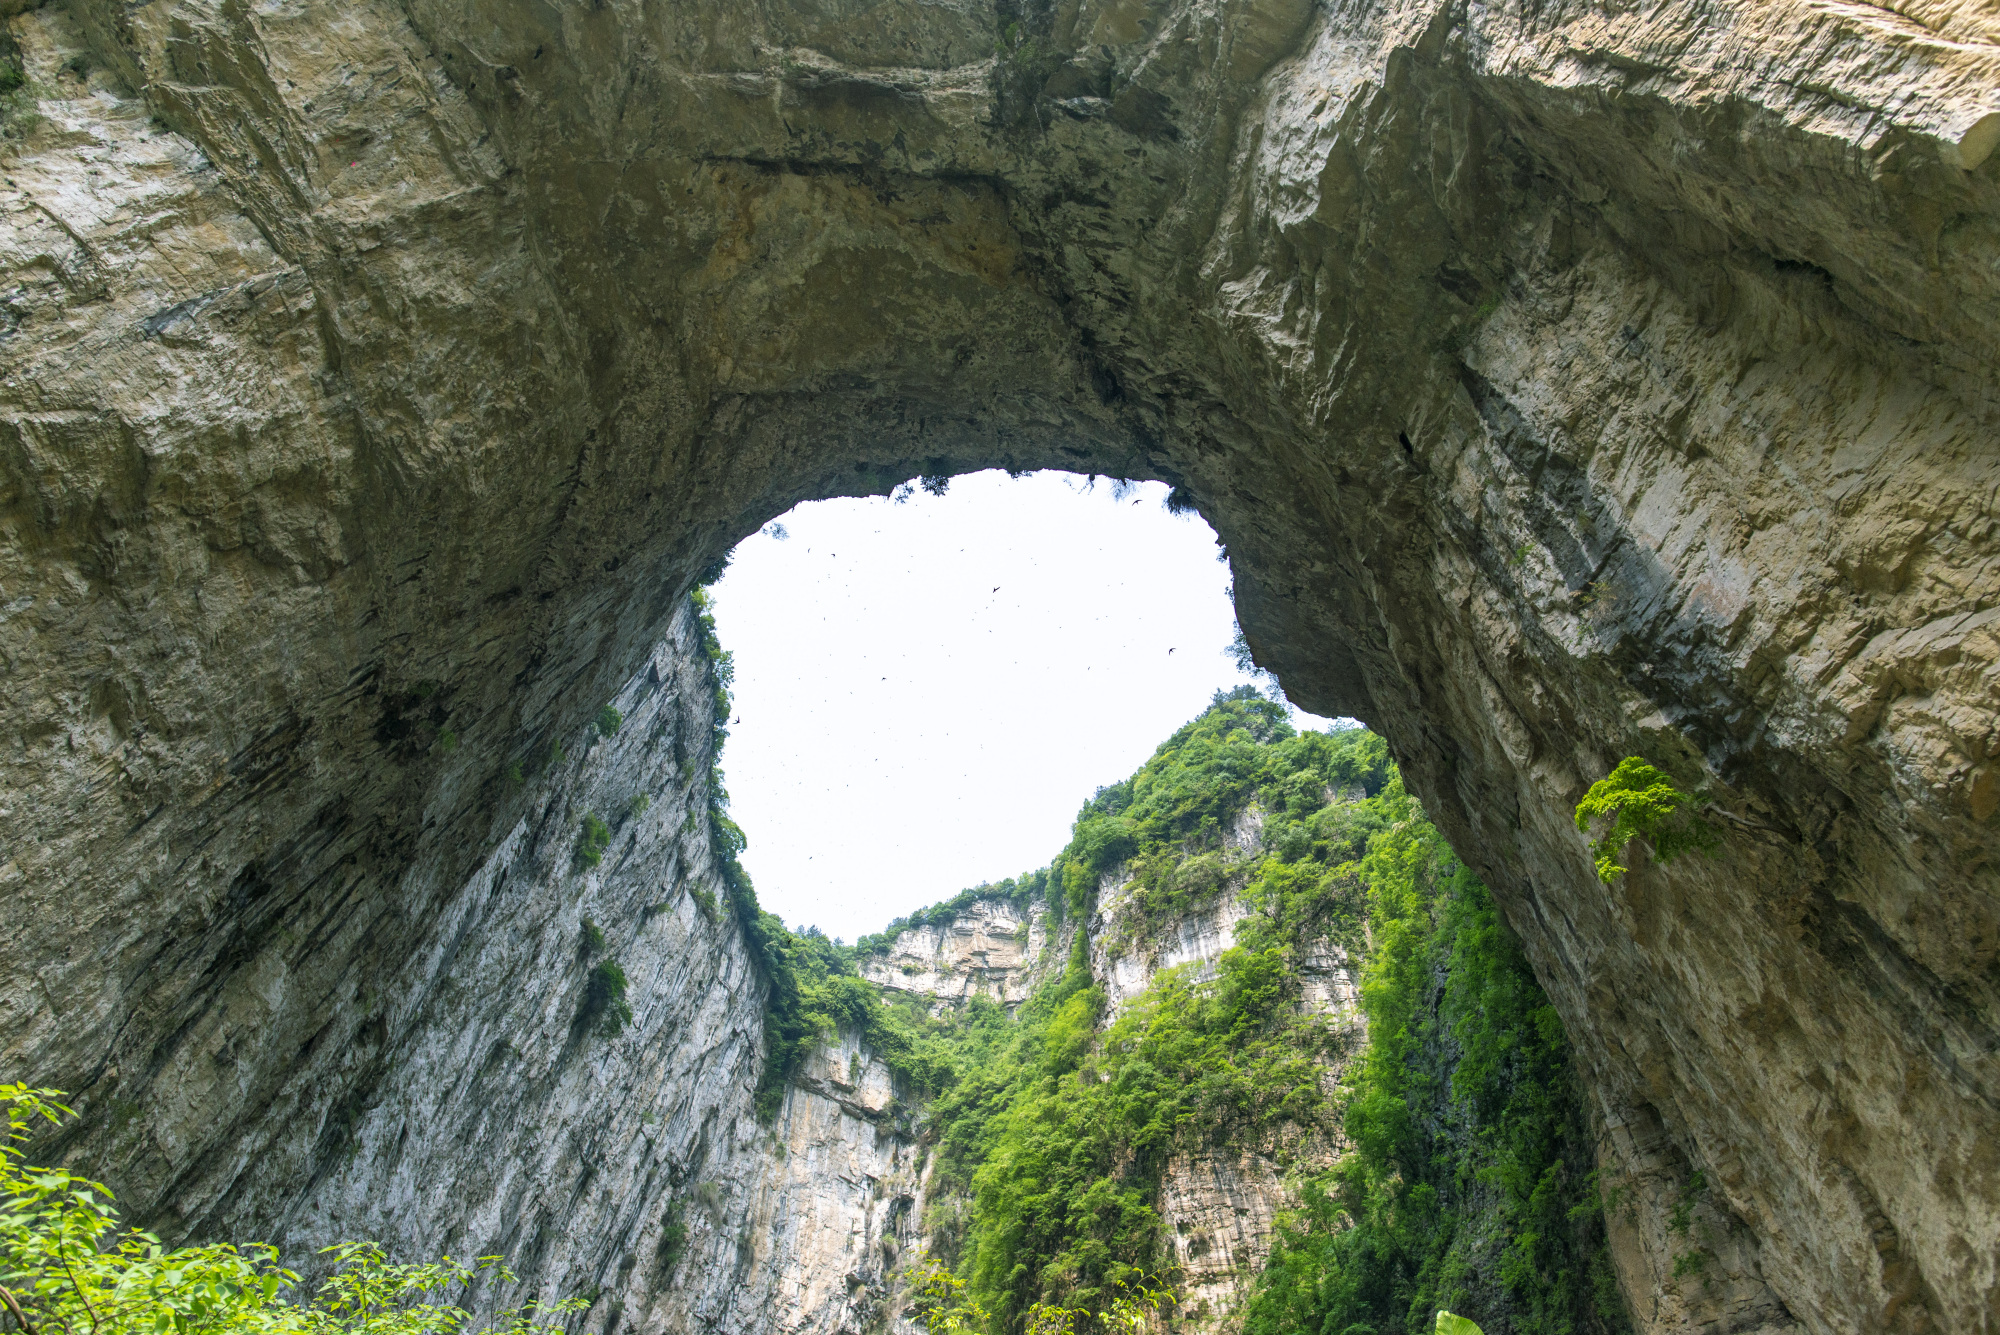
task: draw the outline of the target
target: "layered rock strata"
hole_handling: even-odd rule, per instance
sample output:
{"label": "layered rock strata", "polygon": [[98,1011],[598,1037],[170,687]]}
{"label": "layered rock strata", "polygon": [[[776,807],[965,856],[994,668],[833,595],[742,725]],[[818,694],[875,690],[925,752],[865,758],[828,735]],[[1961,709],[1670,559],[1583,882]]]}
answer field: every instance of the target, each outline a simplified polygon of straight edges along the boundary
{"label": "layered rock strata", "polygon": [[925,924],[899,932],[884,952],[863,956],[857,963],[862,976],[883,989],[954,1003],[980,995],[1012,1010],[1025,1000],[1048,965],[1050,916],[1045,903],[1038,899],[1021,906],[1005,898],[976,898],[947,922]]}
{"label": "layered rock strata", "polygon": [[[369,0],[79,0],[6,20],[32,84],[7,104],[0,244],[0,777],[7,833],[0,874],[21,967],[0,981],[0,1046],[10,1070],[76,1091],[88,1118],[69,1149],[107,1163],[141,1212],[189,1228],[278,1229],[373,1093],[382,999],[417,997],[461,889],[503,861],[528,798],[506,795],[506,765],[568,737],[646,667],[696,570],[802,497],[880,491],[917,472],[1061,465],[1181,483],[1228,543],[1247,638],[1302,706],[1368,720],[1501,902],[1571,1033],[1607,1126],[1607,1173],[1637,1182],[1702,1179],[1736,1241],[1712,1278],[1727,1310],[1651,1301],[1674,1258],[1641,1229],[1624,1278],[1651,1329],[2000,1332],[2000,869],[2000,626],[1994,366],[2000,363],[2000,31],[1973,3],[1468,6],[1292,0],[1086,0],[682,8]],[[1635,752],[1713,789],[1723,851],[1598,882],[1569,814],[1587,784]],[[240,1166],[272,1182],[224,1220],[215,1186]],[[353,997],[308,1025],[291,994]],[[527,981],[554,1018],[574,979]]]}

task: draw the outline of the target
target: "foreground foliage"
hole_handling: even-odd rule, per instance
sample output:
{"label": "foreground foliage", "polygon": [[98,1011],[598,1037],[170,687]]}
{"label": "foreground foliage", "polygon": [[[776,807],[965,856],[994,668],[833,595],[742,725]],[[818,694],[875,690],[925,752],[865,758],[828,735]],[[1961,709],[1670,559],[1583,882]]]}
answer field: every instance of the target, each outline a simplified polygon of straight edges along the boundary
{"label": "foreground foliage", "polygon": [[[298,1275],[280,1266],[276,1249],[266,1244],[165,1247],[154,1233],[121,1228],[112,1195],[102,1184],[57,1169],[29,1167],[23,1146],[37,1130],[57,1125],[71,1111],[56,1101],[59,1091],[0,1084],[8,1129],[0,1157],[0,1327],[78,1335],[403,1335],[450,1335],[468,1330],[472,1316],[459,1306],[436,1300],[486,1279],[509,1284],[516,1279],[497,1258],[396,1265],[373,1243],[347,1243],[331,1248],[335,1269],[308,1302],[292,1298]],[[553,1335],[563,1317],[587,1306],[580,1298],[544,1305],[534,1301],[502,1312],[485,1330],[492,1335]]]}

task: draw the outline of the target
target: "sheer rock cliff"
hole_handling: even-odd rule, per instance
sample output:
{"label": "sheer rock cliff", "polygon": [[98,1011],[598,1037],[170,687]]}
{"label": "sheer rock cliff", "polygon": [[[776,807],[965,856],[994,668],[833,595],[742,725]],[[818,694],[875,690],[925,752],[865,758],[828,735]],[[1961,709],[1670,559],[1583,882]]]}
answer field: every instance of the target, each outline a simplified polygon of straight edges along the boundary
{"label": "sheer rock cliff", "polygon": [[[85,0],[20,10],[4,27],[31,81],[0,124],[0,875],[17,967],[0,980],[6,1070],[75,1091],[86,1121],[61,1148],[107,1168],[136,1210],[181,1230],[492,1229],[614,1271],[648,1227],[591,1185],[542,1233],[508,1196],[558,1144],[644,1174],[732,1149],[755,1012],[734,946],[685,907],[613,930],[650,1048],[603,1077],[656,1091],[683,1128],[651,1149],[638,1106],[588,1099],[591,1045],[559,1062],[584,968],[567,939],[593,891],[554,873],[569,775],[512,787],[508,767],[564,738],[587,785],[586,721],[640,681],[681,679],[670,626],[705,563],[800,498],[884,491],[914,473],[1061,466],[1179,483],[1227,541],[1247,639],[1304,707],[1365,718],[1502,905],[1572,1035],[1605,1127],[1604,1170],[1633,1203],[1622,1277],[1648,1331],[2000,1332],[2000,524],[1994,369],[2000,355],[2000,21],[1976,2],[1460,5],[1394,0],[774,0],[731,7],[485,0]],[[1598,881],[1570,812],[1589,783],[1635,752],[1710,790],[1726,837],[1721,853]],[[472,1137],[479,1104],[442,1101],[487,1060],[498,1012],[543,1036],[506,1095],[521,1139]],[[1699,1170],[1718,1257],[1699,1286],[1674,1279],[1677,1239],[1657,1226]],[[494,913],[537,925],[526,937],[482,937]]]}

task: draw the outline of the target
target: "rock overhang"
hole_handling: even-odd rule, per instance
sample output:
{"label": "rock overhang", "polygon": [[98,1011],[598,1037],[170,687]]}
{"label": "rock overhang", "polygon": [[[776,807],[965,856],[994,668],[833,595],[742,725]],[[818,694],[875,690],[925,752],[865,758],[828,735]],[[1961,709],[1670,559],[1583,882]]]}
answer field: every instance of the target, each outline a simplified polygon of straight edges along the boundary
{"label": "rock overhang", "polygon": [[[17,152],[14,265],[29,316],[9,341],[8,579],[46,610],[13,620],[11,710],[27,721],[8,784],[122,836],[61,835],[17,866],[91,913],[36,917],[35,950],[74,957],[58,1007],[22,998],[12,1052],[38,1068],[87,1074],[86,1049],[173,1032],[134,949],[91,944],[103,913],[198,919],[225,960],[238,887],[357,866],[382,895],[424,865],[455,885],[493,841],[470,768],[381,749],[382,699],[425,681],[520,748],[561,733],[640,672],[697,570],[796,501],[995,465],[1163,478],[1187,489],[1228,546],[1247,637],[1305,708],[1368,720],[1503,905],[1573,1032],[1609,1126],[1660,1122],[1665,1144],[1612,1172],[1703,1164],[1755,1239],[1741,1266],[1814,1330],[1990,1327],[1997,1276],[1967,1243],[1991,1229],[2000,1180],[1978,1146],[1992,1115],[2000,902],[1994,866],[1995,565],[1993,408],[2000,184],[1978,156],[2000,65],[1977,16],[1777,5],[1692,15],[1240,4],[770,6],[740,14],[442,4],[244,10],[161,2],[18,18],[29,55],[80,44],[122,81],[51,101],[55,127]],[[1632,752],[1710,779],[1769,834],[1734,834],[1725,859],[1596,882],[1568,814],[1583,787]],[[120,774],[106,785],[48,747],[60,736]],[[163,166],[150,113],[180,132]]]}

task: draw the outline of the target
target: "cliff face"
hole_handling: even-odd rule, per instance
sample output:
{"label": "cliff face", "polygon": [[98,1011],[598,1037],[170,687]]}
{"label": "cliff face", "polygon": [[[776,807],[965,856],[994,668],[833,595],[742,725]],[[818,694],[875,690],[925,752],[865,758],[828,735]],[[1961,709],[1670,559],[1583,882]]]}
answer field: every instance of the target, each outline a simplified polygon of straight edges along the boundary
{"label": "cliff face", "polygon": [[[0,858],[17,958],[0,985],[6,1065],[77,1093],[88,1119],[74,1141],[144,1212],[193,1227],[306,1227],[351,1145],[353,1172],[413,1155],[410,1192],[440,1190],[418,1153],[357,1133],[390,1042],[457,1055],[478,1068],[475,1016],[509,1006],[540,1016],[545,1070],[520,1098],[521,1125],[571,1125],[554,1068],[582,964],[558,970],[568,891],[519,910],[549,924],[536,963],[502,992],[427,983],[467,945],[502,866],[552,858],[554,786],[512,792],[505,767],[569,738],[646,670],[694,573],[735,539],[804,496],[880,491],[919,470],[1082,467],[1183,483],[1229,545],[1241,616],[1259,656],[1303,705],[1386,733],[1413,786],[1480,869],[1532,957],[1589,1071],[1607,1166],[1644,1214],[1667,1214],[1697,1169],[1729,1243],[1704,1293],[1639,1306],[1653,1330],[2000,1331],[2000,46],[1976,4],[1823,5],[1809,0],[1645,10],[1186,0],[730,6],[76,0],[6,20],[33,85],[9,102],[0,234]],[[1596,880],[1569,814],[1587,784],[1632,752],[1709,782],[1726,847],[1712,858]],[[658,1069],[738,1070],[754,1039],[721,1021]],[[1632,1234],[1627,1285],[1650,1295],[1671,1280],[1674,1242]],[[632,1163],[653,1154],[621,1130],[605,1144]]]}
{"label": "cliff face", "polygon": [[[1176,1271],[1178,1328],[1199,1332],[1241,1329],[1241,1306],[1272,1250],[1278,1213],[1297,1206],[1299,1181],[1330,1163],[1336,1146],[1292,1128],[1280,1143],[1196,1149],[1174,1157],[1160,1177],[1158,1206],[1169,1261]],[[902,930],[879,954],[861,960],[861,974],[888,990],[931,998],[946,1008],[975,995],[1006,1003],[1024,1000],[1038,983],[1060,974],[1072,947],[1077,924],[1052,923],[1047,903],[1037,897],[1024,904],[993,898],[972,900],[947,920]],[[1179,967],[1195,978],[1211,978],[1220,957],[1236,943],[1236,926],[1251,912],[1239,896],[1244,865],[1260,850],[1261,812],[1246,807],[1223,842],[1237,874],[1224,873],[1183,911],[1157,921],[1134,920],[1134,880],[1120,873],[1105,877],[1087,927],[1091,981],[1105,996],[1104,1026],[1145,993],[1163,971]],[[1358,965],[1333,941],[1317,941],[1305,948],[1305,1005],[1344,1032],[1350,1052],[1366,1039],[1357,1005]],[[933,1189],[917,1197],[916,1222],[949,1223],[970,1214],[970,1201]],[[1326,1067],[1323,1078],[1330,1089],[1341,1073],[1338,1065]]]}
{"label": "cliff face", "polygon": [[945,923],[930,923],[899,932],[883,953],[866,955],[858,963],[862,977],[887,990],[953,1002],[980,995],[1011,1009],[1022,1003],[1049,965],[1049,917],[1045,903],[1035,899],[1022,908],[1005,899],[976,899]]}
{"label": "cliff face", "polygon": [[[912,1140],[891,1111],[887,1070],[845,1048],[818,1054],[767,1127],[751,1109],[764,1054],[762,988],[716,877],[706,809],[713,679],[684,612],[644,670],[611,698],[623,720],[608,738],[593,725],[564,733],[477,793],[491,849],[462,880],[418,865],[383,894],[359,878],[250,887],[224,921],[156,936],[133,924],[150,956],[146,980],[172,998],[173,1040],[130,1066],[108,1065],[89,1087],[109,1116],[83,1148],[109,1165],[126,1208],[181,1236],[280,1239],[291,1262],[312,1274],[312,1249],[352,1238],[382,1239],[402,1255],[503,1253],[522,1279],[511,1292],[482,1291],[474,1305],[491,1309],[536,1293],[595,1294],[590,1329],[859,1332],[877,1322],[899,1238],[914,1234]],[[178,961],[216,935],[248,966],[188,973]],[[437,751],[453,720],[413,706],[412,742]],[[594,867],[577,856],[585,815],[600,814],[611,837]],[[620,969],[629,1021],[618,1024],[615,999],[593,1001],[593,980],[609,964]]]}

